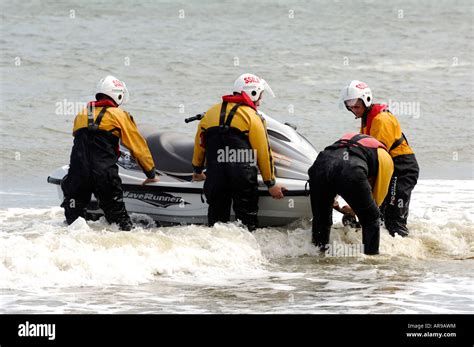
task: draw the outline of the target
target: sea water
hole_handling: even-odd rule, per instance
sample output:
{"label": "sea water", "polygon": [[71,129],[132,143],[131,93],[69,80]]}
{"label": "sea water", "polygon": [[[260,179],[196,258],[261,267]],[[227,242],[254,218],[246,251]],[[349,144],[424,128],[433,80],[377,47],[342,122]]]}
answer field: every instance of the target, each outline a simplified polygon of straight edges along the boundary
{"label": "sea water", "polygon": [[[0,313],[470,313],[474,312],[472,284],[474,276],[473,165],[473,56],[472,5],[470,1],[250,1],[232,2],[220,1],[175,3],[170,1],[57,2],[53,1],[1,2],[0,207]],[[68,163],[72,141],[71,133],[75,112],[92,99],[96,82],[108,73],[126,81],[132,98],[125,107],[139,124],[148,123],[160,130],[179,131],[193,139],[197,123],[185,125],[184,118],[204,111],[230,92],[235,77],[248,71],[267,79],[277,98],[265,94],[261,110],[281,121],[294,123],[319,151],[346,132],[357,131],[359,124],[349,112],[338,108],[339,90],[352,79],[360,79],[371,86],[376,102],[385,102],[397,116],[421,166],[421,180],[413,192],[408,223],[410,237],[392,237],[382,227],[379,256],[322,254],[311,244],[311,223],[306,219],[288,227],[260,229],[251,234],[237,224],[159,228],[138,226],[130,232],[123,232],[101,220],[89,223],[81,219],[66,227],[54,186],[46,184],[46,177],[56,168]],[[361,243],[361,231],[343,226],[336,212],[330,244],[342,248]]]}

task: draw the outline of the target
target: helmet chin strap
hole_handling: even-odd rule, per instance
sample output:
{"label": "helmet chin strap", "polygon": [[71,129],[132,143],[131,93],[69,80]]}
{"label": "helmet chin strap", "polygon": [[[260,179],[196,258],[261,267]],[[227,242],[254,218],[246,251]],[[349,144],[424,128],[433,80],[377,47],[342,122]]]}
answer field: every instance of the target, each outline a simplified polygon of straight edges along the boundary
{"label": "helmet chin strap", "polygon": [[372,107],[372,105],[368,106],[370,107],[366,107],[366,109],[363,114],[361,118],[362,118],[363,125],[364,124],[366,124],[367,120],[368,113],[369,113]]}
{"label": "helmet chin strap", "polygon": [[372,105],[368,106],[370,107],[366,107],[366,109],[363,114],[362,118],[366,118],[372,107]]}

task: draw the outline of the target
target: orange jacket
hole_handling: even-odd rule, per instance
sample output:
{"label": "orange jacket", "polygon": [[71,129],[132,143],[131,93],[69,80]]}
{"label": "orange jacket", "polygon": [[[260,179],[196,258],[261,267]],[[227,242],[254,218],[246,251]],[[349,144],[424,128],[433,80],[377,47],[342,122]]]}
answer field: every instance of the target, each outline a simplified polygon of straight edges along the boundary
{"label": "orange jacket", "polygon": [[[108,131],[122,140],[123,145],[129,149],[132,155],[148,177],[154,176],[155,165],[147,144],[145,139],[140,134],[132,117],[128,112],[116,107],[107,107],[106,111],[100,123],[99,128],[101,130]],[[80,129],[88,127],[88,120],[87,107],[75,117],[74,123],[73,134]],[[103,107],[96,107],[94,109],[94,122]]]}
{"label": "orange jacket", "polygon": [[[238,108],[231,125],[242,132],[247,134],[251,146],[257,153],[257,163],[264,182],[269,186],[275,184],[275,169],[271,150],[268,139],[265,120],[251,107],[242,106]],[[209,109],[199,123],[195,139],[194,153],[192,163],[195,168],[202,168],[205,164],[205,155],[206,149],[202,142],[203,136],[208,128],[219,126],[220,116],[220,110],[223,103],[218,103]],[[229,101],[227,108],[226,119],[235,103]]]}
{"label": "orange jacket", "polygon": [[408,154],[412,154],[415,153],[404,138],[401,144],[391,150],[390,149],[395,142],[403,136],[399,122],[395,116],[388,110],[386,105],[373,104],[367,116],[362,118],[361,123],[361,128],[360,132],[363,134],[369,135],[375,138],[384,144],[389,150],[391,157]]}

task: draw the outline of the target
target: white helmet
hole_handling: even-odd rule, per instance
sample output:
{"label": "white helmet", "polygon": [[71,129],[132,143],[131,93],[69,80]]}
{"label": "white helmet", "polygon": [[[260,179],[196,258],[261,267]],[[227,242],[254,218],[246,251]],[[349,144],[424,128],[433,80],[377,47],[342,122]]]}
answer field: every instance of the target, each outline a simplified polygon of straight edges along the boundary
{"label": "white helmet", "polygon": [[243,90],[249,97],[253,102],[258,101],[263,91],[268,91],[274,98],[275,96],[272,90],[266,81],[252,74],[247,73],[241,75],[234,83],[233,92],[242,93]]}
{"label": "white helmet", "polygon": [[114,100],[118,106],[127,102],[129,98],[129,93],[127,88],[124,82],[119,80],[113,76],[109,75],[100,80],[97,85],[96,90],[96,95],[100,93],[100,94],[104,94],[108,96]]}
{"label": "white helmet", "polygon": [[[364,103],[366,107],[370,107],[372,104],[372,94],[369,86],[365,83],[358,80],[352,80],[349,85],[345,87],[341,90],[340,103],[340,107],[344,109],[348,106],[353,106],[357,100],[357,99],[361,99]],[[353,101],[346,104],[346,101],[351,101],[349,100]]]}

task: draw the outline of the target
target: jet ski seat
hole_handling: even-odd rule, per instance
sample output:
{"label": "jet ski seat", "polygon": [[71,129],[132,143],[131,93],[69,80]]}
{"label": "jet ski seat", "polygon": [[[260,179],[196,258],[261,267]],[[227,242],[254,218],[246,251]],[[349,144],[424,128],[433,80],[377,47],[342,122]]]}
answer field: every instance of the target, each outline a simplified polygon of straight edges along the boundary
{"label": "jet ski seat", "polygon": [[194,140],[187,134],[175,132],[161,132],[150,133],[144,132],[144,136],[146,140],[156,166],[157,170],[163,171],[173,175],[192,175],[193,169],[192,164],[192,160],[194,148]]}

